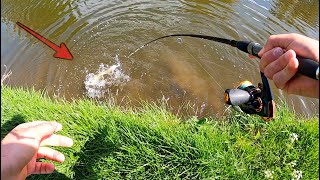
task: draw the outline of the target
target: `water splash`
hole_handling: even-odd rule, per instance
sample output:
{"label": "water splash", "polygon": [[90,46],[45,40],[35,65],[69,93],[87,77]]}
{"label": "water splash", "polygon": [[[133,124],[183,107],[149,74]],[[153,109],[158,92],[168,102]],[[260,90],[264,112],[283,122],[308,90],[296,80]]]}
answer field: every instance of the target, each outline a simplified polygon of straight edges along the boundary
{"label": "water splash", "polygon": [[105,94],[111,87],[115,87],[120,86],[124,84],[130,80],[129,76],[123,73],[119,59],[118,55],[116,55],[115,60],[116,60],[116,64],[110,66],[105,64],[101,63],[97,72],[95,73],[90,73],[86,75],[84,82],[86,91],[86,95],[91,98],[102,98],[106,95]]}
{"label": "water splash", "polygon": [[7,67],[4,63],[5,71],[1,78],[1,86],[4,85],[5,80],[9,78],[11,76],[12,72],[11,70],[8,71]]}

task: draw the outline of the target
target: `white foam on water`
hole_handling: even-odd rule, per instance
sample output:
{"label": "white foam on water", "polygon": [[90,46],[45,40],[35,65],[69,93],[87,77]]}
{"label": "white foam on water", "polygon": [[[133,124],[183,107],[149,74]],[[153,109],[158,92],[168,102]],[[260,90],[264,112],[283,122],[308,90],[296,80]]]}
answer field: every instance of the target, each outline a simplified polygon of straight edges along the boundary
{"label": "white foam on water", "polygon": [[124,84],[130,80],[130,78],[128,75],[124,74],[122,69],[121,68],[121,63],[120,63],[118,55],[115,57],[116,63],[116,64],[110,66],[102,63],[99,66],[98,70],[94,73],[90,73],[86,75],[84,82],[86,91],[86,95],[91,98],[100,98],[104,97],[106,93],[111,87],[115,87],[120,86]]}

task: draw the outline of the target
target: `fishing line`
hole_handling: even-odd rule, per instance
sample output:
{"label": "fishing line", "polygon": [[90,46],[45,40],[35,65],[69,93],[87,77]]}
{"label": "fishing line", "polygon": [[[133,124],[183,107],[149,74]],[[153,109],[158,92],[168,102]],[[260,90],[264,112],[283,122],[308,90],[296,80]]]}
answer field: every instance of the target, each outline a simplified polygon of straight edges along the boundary
{"label": "fishing line", "polygon": [[228,105],[227,107],[222,114],[223,117],[227,111],[229,111],[232,106],[233,105]]}
{"label": "fishing line", "polygon": [[202,35],[192,34],[173,34],[171,35],[163,36],[150,41],[146,43],[128,55],[128,59],[130,57],[137,52],[151,43],[155,42],[155,41],[169,37],[173,37],[184,36],[192,37],[204,39],[211,40],[213,41],[222,43],[227,44],[234,46],[236,46],[236,41],[222,38],[211,36]]}
{"label": "fishing line", "polygon": [[181,45],[184,50],[196,61],[205,72],[209,75],[220,88],[223,89],[220,85],[214,78],[203,66],[191,53],[187,50],[186,49],[183,45]]}

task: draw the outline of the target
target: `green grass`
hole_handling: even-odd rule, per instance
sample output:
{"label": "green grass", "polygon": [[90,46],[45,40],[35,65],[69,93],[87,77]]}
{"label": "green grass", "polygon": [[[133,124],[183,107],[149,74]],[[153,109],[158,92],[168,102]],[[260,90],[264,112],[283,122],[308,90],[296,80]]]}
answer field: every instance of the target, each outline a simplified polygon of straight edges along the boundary
{"label": "green grass", "polygon": [[[112,105],[98,105],[92,101],[86,100],[78,100],[71,103],[62,100],[50,99],[43,93],[31,90],[1,86],[1,139],[17,124],[36,120],[55,120],[63,124],[63,130],[59,133],[74,138],[74,146],[70,148],[54,148],[63,152],[67,158],[63,164],[55,163],[57,171],[50,175],[32,175],[27,179],[265,179],[265,170],[273,171],[273,179],[292,179],[292,173],[294,169],[303,171],[303,179],[319,179],[319,120],[317,116],[306,120],[288,111],[284,103],[277,107],[278,112],[276,119],[268,123],[263,122],[260,117],[235,112],[222,120],[206,118],[199,119],[193,118],[182,120],[171,114],[163,107],[144,103],[143,108],[135,109],[125,109]],[[289,138],[291,133],[297,133],[299,140],[292,143]],[[296,166],[292,167],[290,163],[296,160]]]}

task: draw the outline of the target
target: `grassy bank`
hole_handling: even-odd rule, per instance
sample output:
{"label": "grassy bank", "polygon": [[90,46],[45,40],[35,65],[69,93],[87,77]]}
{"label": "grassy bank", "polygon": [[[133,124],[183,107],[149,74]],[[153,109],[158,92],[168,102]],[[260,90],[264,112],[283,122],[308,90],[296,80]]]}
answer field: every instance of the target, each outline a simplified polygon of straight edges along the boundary
{"label": "grassy bank", "polygon": [[[269,123],[265,123],[258,117],[241,114],[236,112],[224,121],[205,119],[198,120],[194,118],[183,122],[163,108],[146,104],[140,110],[122,110],[118,107],[110,105],[97,106],[91,101],[83,100],[70,103],[60,100],[53,100],[40,93],[29,90],[15,89],[3,86],[1,90],[1,139],[17,124],[35,120],[56,120],[64,126],[60,134],[74,138],[74,145],[71,149],[61,148],[54,148],[61,150],[67,157],[63,164],[56,163],[57,171],[50,175],[33,175],[30,179],[165,179],[266,179],[271,173],[274,179],[291,179],[294,172],[302,172],[303,179],[319,179],[319,122],[318,117],[306,120],[301,119],[288,111],[285,105],[278,107],[277,119]],[[292,142],[290,137],[295,133],[299,139]]]}

